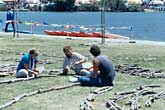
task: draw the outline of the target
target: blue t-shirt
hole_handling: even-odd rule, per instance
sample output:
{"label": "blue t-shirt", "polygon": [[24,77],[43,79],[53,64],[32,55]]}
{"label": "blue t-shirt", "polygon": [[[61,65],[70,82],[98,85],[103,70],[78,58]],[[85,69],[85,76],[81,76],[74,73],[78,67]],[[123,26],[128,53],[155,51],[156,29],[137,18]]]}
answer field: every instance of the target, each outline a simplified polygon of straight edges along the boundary
{"label": "blue t-shirt", "polygon": [[36,57],[33,59],[32,60],[29,53],[28,53],[24,55],[19,62],[19,63],[17,67],[17,71],[16,69],[17,72],[22,69],[25,69],[24,64],[25,64],[29,65],[29,69],[31,69],[32,71],[34,64],[38,62],[38,58]]}
{"label": "blue t-shirt", "polygon": [[14,12],[11,10],[10,9],[7,13],[7,20],[14,20]]}
{"label": "blue t-shirt", "polygon": [[98,59],[99,61],[100,62],[98,67],[100,72],[99,77],[105,79],[107,79],[109,77],[112,79],[110,80],[114,80],[115,74],[114,67],[111,60],[106,56],[102,55],[100,55],[96,57],[97,61]]}

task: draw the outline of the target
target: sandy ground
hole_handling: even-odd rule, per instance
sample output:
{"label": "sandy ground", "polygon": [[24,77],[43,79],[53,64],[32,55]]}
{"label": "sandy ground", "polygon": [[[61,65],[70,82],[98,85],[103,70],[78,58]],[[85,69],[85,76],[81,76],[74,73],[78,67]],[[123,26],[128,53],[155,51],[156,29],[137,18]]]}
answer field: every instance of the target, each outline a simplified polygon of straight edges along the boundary
{"label": "sandy ground", "polygon": [[[79,39],[77,40],[82,40],[93,41],[94,44],[94,42],[98,42],[102,43],[102,39],[98,38],[84,38],[76,37],[60,36],[55,36],[45,35],[29,34],[19,34],[21,33],[17,34],[16,32],[16,37],[18,34],[19,38],[16,38],[20,40],[23,39],[28,39],[30,37],[37,37],[45,39],[53,39],[51,38],[55,39],[53,38],[58,39],[64,39],[75,40]],[[128,39],[130,40],[116,39],[105,39],[105,43],[118,44],[130,44],[145,45],[165,45],[165,42],[156,41],[142,40],[134,40]],[[13,33],[10,33],[0,32],[0,39],[7,38],[5,37],[9,38],[13,38]],[[136,43],[130,43],[130,41],[134,41]]]}

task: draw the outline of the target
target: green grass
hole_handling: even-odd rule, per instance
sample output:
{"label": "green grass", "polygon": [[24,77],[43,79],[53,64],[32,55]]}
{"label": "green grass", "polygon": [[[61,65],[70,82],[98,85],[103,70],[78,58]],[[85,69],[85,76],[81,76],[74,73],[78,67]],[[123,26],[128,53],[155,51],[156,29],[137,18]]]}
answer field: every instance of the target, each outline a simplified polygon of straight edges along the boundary
{"label": "green grass", "polygon": [[[71,40],[54,38],[47,38],[29,37],[28,39],[24,39],[24,36],[19,39],[4,38],[0,40],[0,64],[8,64],[6,63],[16,64],[16,61],[1,61],[3,59],[10,59],[8,58],[20,59],[22,55],[17,55],[17,53],[21,53],[28,52],[31,48],[35,47],[35,48],[39,49],[40,53],[39,60],[48,60],[57,61],[57,64],[45,65],[45,69],[60,69],[62,65],[63,56],[62,48],[67,45],[71,45],[74,50],[82,54],[87,57],[88,57],[89,61],[92,61],[92,57],[89,52],[89,46],[82,46],[79,44],[86,43],[94,43],[93,41],[87,40]],[[148,68],[156,70],[160,69],[165,70],[165,46],[155,45],[148,45],[130,44],[126,43],[124,44],[116,43],[118,44],[111,43],[107,43],[101,46],[100,43],[95,41],[95,43],[100,45],[103,54],[105,54],[110,57],[115,65],[124,63],[137,64],[144,68]],[[17,103],[7,108],[6,110],[78,110],[81,102],[91,91],[96,89],[96,87],[83,87],[79,86],[77,87],[69,88],[64,90],[48,92],[48,93],[41,94],[23,99]],[[59,76],[54,78],[43,78],[35,80],[13,83],[15,84],[6,84],[0,85],[0,105],[1,105],[15,97],[26,92],[30,92],[38,89],[39,88],[48,88],[54,86],[69,84],[68,81],[68,76]],[[93,104],[96,110],[101,110],[105,109],[105,103],[110,97],[114,97],[114,92],[124,91],[128,91],[134,89],[140,85],[155,84],[161,84],[161,88],[156,89],[156,91],[165,91],[165,79],[147,79],[118,73],[115,81],[115,85],[112,91],[106,93],[99,96]],[[142,110],[163,110],[165,105],[165,100],[157,100],[152,106],[148,108],[144,107],[144,103],[147,98],[146,96],[143,100],[140,100],[140,104],[142,105]],[[4,78],[0,78],[0,80],[11,79],[9,78],[14,78],[14,74],[13,76],[6,77]],[[52,55],[56,55],[56,57],[51,57],[45,56],[42,54]],[[127,100],[119,103],[121,107]],[[6,51],[6,53],[2,54],[2,51]]]}

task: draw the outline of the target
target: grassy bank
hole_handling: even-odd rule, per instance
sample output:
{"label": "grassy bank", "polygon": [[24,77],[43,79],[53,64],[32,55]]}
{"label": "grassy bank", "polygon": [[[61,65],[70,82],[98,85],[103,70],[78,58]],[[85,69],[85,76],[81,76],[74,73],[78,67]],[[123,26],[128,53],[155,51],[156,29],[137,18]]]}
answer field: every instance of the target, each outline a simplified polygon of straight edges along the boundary
{"label": "grassy bank", "polygon": [[[99,44],[102,50],[102,53],[108,55],[113,61],[114,65],[127,63],[132,64],[137,64],[142,67],[151,69],[155,70],[159,70],[161,69],[165,71],[165,46],[159,45],[150,45],[130,44],[126,42],[124,43],[117,43],[107,42],[103,45],[100,45],[100,41],[94,40],[81,40],[77,39],[71,40],[65,39],[37,37],[21,37],[17,39],[13,39],[7,35],[8,36],[0,36],[0,60],[1,64],[16,64],[19,59],[22,55],[18,53],[28,52],[30,48],[36,47],[35,48],[39,49],[40,53],[39,59],[42,60],[56,61],[57,63],[54,64],[44,65],[46,69],[60,69],[62,64],[63,56],[62,48],[67,45],[71,45],[74,51],[76,51],[82,54],[87,57],[88,57],[89,61],[92,61],[92,57],[89,52],[89,46],[83,46],[80,44],[92,43]],[[59,91],[55,91],[42,94],[34,96],[27,98],[25,98],[19,102],[7,108],[6,110],[67,110],[78,110],[81,102],[91,91],[96,89],[96,87],[83,87],[77,86],[79,87],[75,87]],[[4,84],[0,85],[0,105],[1,105],[10,100],[14,97],[24,93],[33,91],[39,88],[49,88],[47,87],[69,84],[68,80],[68,76],[59,76],[54,78],[43,78],[24,82],[20,82],[12,84]],[[128,91],[133,89],[140,85],[155,84],[160,84],[162,88],[158,88],[157,91],[165,90],[165,79],[147,79],[135,76],[132,76],[124,74],[117,73],[117,76],[115,81],[115,85],[112,91],[111,91],[99,96],[96,100],[93,105],[96,110],[101,110],[105,109],[105,103],[109,98],[114,96],[114,92],[124,91]],[[165,105],[165,100],[157,100],[152,106],[148,108],[144,107],[144,104],[140,103],[142,105],[142,109],[149,110],[163,110]],[[14,78],[14,74],[13,76],[6,77],[4,78],[0,78],[0,80],[8,79],[10,78]],[[13,59],[7,62],[3,59]],[[122,106],[124,102],[120,102],[121,106]],[[143,100],[141,102],[145,103]],[[144,98],[147,99],[147,97]]]}

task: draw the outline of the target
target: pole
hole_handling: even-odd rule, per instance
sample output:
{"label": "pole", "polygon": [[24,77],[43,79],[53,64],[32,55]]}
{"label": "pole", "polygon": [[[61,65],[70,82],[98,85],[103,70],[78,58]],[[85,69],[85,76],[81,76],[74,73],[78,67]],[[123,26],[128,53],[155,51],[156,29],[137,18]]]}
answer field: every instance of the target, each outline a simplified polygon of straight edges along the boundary
{"label": "pole", "polygon": [[105,3],[104,2],[106,1],[102,0],[101,7],[101,26],[102,40],[102,44],[106,43],[105,42],[105,6],[104,8]]}
{"label": "pole", "polygon": [[[18,20],[18,8],[16,6],[16,26],[17,30],[16,28],[17,32],[17,39],[19,37],[18,28],[19,21]],[[13,0],[15,1],[17,0]]]}
{"label": "pole", "polygon": [[[13,0],[13,11],[15,17],[15,0]],[[16,30],[14,28],[13,33],[13,38],[15,38],[15,32]],[[11,21],[14,22],[15,24],[15,21]],[[15,27],[15,26],[14,25],[14,27]]]}
{"label": "pole", "polygon": [[33,25],[31,20],[30,27],[30,31],[32,35],[33,32]]}
{"label": "pole", "polygon": [[133,38],[133,26],[130,27],[131,34],[131,38],[129,42],[130,43],[136,43],[135,39],[134,41]]}

